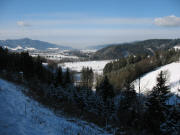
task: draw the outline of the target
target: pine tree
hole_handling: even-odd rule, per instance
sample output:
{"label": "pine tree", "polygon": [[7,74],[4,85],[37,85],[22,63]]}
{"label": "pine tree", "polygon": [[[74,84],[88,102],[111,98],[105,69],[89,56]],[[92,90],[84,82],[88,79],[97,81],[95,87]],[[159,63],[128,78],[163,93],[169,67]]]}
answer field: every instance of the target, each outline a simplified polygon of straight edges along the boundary
{"label": "pine tree", "polygon": [[134,87],[134,85],[127,80],[126,79],[124,86],[124,92],[123,90],[124,95],[124,99],[122,100],[124,100],[123,105],[125,108],[129,108],[132,104],[132,102],[133,104],[136,98],[136,93]]}
{"label": "pine tree", "polygon": [[155,87],[153,89],[149,96],[146,104],[147,108],[146,114],[147,126],[153,134],[162,134],[162,130],[161,125],[166,122],[166,120],[168,113],[169,108],[168,107],[167,102],[170,96],[171,96],[170,93],[169,87],[166,83],[167,81],[166,75],[165,73],[161,71],[157,78],[157,83]]}
{"label": "pine tree", "polygon": [[55,84],[56,88],[58,85],[62,85],[63,83],[63,74],[61,66],[60,68],[59,66],[56,72],[55,80]]}
{"label": "pine tree", "polygon": [[180,108],[179,110],[178,106],[174,105],[172,105],[171,109],[170,109],[168,117],[167,115],[167,119],[166,123],[163,124],[162,128],[164,131],[165,132],[168,134],[170,134],[179,135],[180,133]]}
{"label": "pine tree", "polygon": [[39,78],[42,77],[43,77],[43,72],[42,61],[39,55],[38,56],[35,60],[35,64],[34,65],[35,71],[37,75]]}
{"label": "pine tree", "polygon": [[105,76],[101,83],[100,83],[98,87],[97,85],[96,91],[98,95],[102,96],[104,102],[106,102],[108,98],[112,99],[114,96],[114,92],[113,87],[109,82],[109,80],[107,76]]}
{"label": "pine tree", "polygon": [[81,73],[82,73],[81,76],[82,85],[83,87],[92,88],[94,79],[94,76],[92,68],[88,68],[87,66],[87,68],[83,67]]}
{"label": "pine tree", "polygon": [[[180,133],[180,103],[178,103],[178,100],[180,100],[180,96],[177,94],[175,98],[176,98],[175,104],[172,105],[170,109],[170,113],[167,119],[167,122],[165,123],[163,128],[167,130],[165,131],[168,132],[170,134],[179,135]],[[179,88],[178,91],[180,92]]]}
{"label": "pine tree", "polygon": [[108,120],[112,118],[111,117],[114,111],[114,95],[115,95],[113,87],[109,82],[109,80],[107,76],[104,77],[104,78],[96,89],[97,94],[101,97],[102,97],[103,102],[102,106],[103,104],[102,108],[103,112],[100,112],[104,115],[106,126],[106,128],[108,124]]}
{"label": "pine tree", "polygon": [[127,80],[126,80],[124,84],[124,87],[122,93],[122,97],[123,97],[120,102],[118,110],[117,115],[119,119],[119,121],[122,123],[119,125],[125,125],[123,126],[129,127],[133,126],[135,118],[137,117],[136,114],[137,114],[136,101],[137,97],[136,99],[136,93],[134,87],[134,85]]}
{"label": "pine tree", "polygon": [[72,83],[72,79],[70,73],[69,68],[67,68],[65,74],[65,84],[69,84]]}
{"label": "pine tree", "polygon": [[171,95],[170,93],[170,89],[168,85],[166,84],[167,82],[167,77],[165,73],[166,72],[161,71],[157,78],[157,83],[155,87],[154,86],[153,91],[157,91],[158,96],[159,94],[159,99],[160,103],[164,105],[165,106],[166,105],[166,101],[168,100]]}
{"label": "pine tree", "polygon": [[88,83],[88,87],[91,88],[93,87],[94,78],[94,74],[92,68],[90,68],[88,74],[89,74]]}
{"label": "pine tree", "polygon": [[34,66],[33,59],[30,55],[29,57],[29,53],[27,52],[22,52],[21,55],[21,62],[22,70],[24,73],[25,78],[29,79],[30,78],[34,75]]}

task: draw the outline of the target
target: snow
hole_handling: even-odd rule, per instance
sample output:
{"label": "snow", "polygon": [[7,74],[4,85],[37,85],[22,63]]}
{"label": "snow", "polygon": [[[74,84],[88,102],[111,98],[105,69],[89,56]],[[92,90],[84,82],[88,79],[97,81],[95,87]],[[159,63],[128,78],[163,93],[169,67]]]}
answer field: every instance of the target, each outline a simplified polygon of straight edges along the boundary
{"label": "snow", "polygon": [[88,123],[75,119],[66,118],[62,116],[56,116],[53,112],[46,108],[42,106],[37,102],[24,95],[21,91],[23,89],[27,89],[22,87],[8,82],[1,79],[0,80],[0,135],[78,135],[76,134],[85,135],[89,135],[106,134],[103,130],[92,124]]}
{"label": "snow", "polygon": [[60,48],[46,48],[49,50],[58,50]]}
{"label": "snow", "polygon": [[41,52],[37,53],[30,53],[31,56],[34,57],[40,56],[46,58],[46,59],[55,60],[59,60],[67,58],[68,59],[79,59],[79,57],[71,55],[69,55],[65,53],[62,51],[61,50],[58,54],[57,52],[51,53],[45,52],[39,53]]}
{"label": "snow", "polygon": [[23,49],[19,44],[17,47],[13,48],[6,46],[3,47],[14,51]]}
{"label": "snow", "polygon": [[41,64],[45,67],[49,66],[47,65],[49,64],[44,62]]}
{"label": "snow", "polygon": [[178,46],[174,46],[175,51],[176,50],[179,50],[180,48],[179,44]]}
{"label": "snow", "polygon": [[19,44],[17,47],[12,50],[18,50],[23,49]]}
{"label": "snow", "polygon": [[25,50],[31,51],[38,50],[35,48],[29,47],[25,47],[24,51]]}
{"label": "snow", "polygon": [[64,58],[75,59],[80,59],[76,56],[73,56],[60,54],[55,55],[57,54],[53,55],[51,55],[45,56],[45,57],[52,60],[60,60]]}
{"label": "snow", "polygon": [[[146,93],[150,90],[152,90],[152,89],[156,84],[156,79],[158,75],[161,72],[159,71],[163,71],[167,72],[168,85],[170,85],[171,91],[172,93],[176,94],[180,94],[180,92],[178,92],[178,88],[180,88],[180,63],[178,62],[173,62],[173,63],[166,65],[156,69],[156,70],[153,71],[146,74],[142,77],[141,76],[140,83],[140,88],[142,89],[140,89],[142,93]],[[138,93],[139,87],[139,81],[138,79],[134,81],[135,89]]]}
{"label": "snow", "polygon": [[82,51],[80,52],[87,53],[93,53],[97,51],[96,49],[84,49],[79,51]]}
{"label": "snow", "polygon": [[95,73],[101,74],[103,73],[103,69],[107,63],[111,62],[113,60],[104,60],[100,61],[89,61],[73,62],[67,62],[59,65],[63,67],[61,68],[69,68],[71,70],[79,72],[81,71],[83,67],[87,67],[92,68]]}
{"label": "snow", "polygon": [[11,50],[14,51],[20,50],[31,51],[37,50],[37,49],[30,47],[26,47],[24,48],[19,45],[17,47],[13,48],[6,46],[3,47]]}

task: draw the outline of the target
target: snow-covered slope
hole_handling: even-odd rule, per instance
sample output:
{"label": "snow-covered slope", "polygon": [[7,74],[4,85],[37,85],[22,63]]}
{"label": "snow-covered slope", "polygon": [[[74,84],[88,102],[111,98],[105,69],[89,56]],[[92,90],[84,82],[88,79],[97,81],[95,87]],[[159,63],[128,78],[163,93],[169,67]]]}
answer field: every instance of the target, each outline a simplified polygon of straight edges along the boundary
{"label": "snow-covered slope", "polygon": [[103,130],[92,124],[88,124],[85,122],[79,120],[73,119],[69,119],[62,116],[58,116],[58,117],[52,112],[46,108],[42,106],[35,101],[25,96],[21,91],[23,88],[21,87],[0,79],[0,135],[87,135],[106,134]]}
{"label": "snow-covered slope", "polygon": [[178,45],[174,46],[175,51],[176,50],[179,50],[180,49],[180,45]]}
{"label": "snow-covered slope", "polygon": [[[178,88],[180,88],[180,64],[179,62],[176,62],[169,64],[156,69],[156,70],[153,71],[146,74],[142,77],[141,76],[140,82],[140,86],[142,94],[143,93],[145,93],[153,88],[156,84],[156,79],[158,75],[160,72],[161,71],[166,71],[167,73],[168,84],[170,85],[171,91],[171,92],[176,94],[180,94],[178,91]],[[139,87],[139,81],[138,79],[134,81],[135,88],[138,93]]]}

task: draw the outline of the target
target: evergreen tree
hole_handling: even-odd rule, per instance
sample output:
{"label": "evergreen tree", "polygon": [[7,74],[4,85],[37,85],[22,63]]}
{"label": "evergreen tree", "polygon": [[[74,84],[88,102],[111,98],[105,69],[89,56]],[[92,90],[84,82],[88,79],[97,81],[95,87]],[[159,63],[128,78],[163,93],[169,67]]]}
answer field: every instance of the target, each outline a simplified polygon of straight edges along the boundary
{"label": "evergreen tree", "polygon": [[106,75],[104,78],[99,85],[98,87],[97,85],[96,91],[99,96],[102,97],[103,102],[102,107],[103,112],[101,112],[106,121],[105,122],[106,124],[106,128],[108,124],[108,120],[112,119],[111,117],[114,111],[114,95],[115,95],[113,87],[109,82],[108,78]]}
{"label": "evergreen tree", "polygon": [[97,85],[96,91],[98,95],[102,96],[104,102],[106,102],[108,98],[112,99],[114,96],[114,92],[113,87],[109,82],[109,80],[107,76],[105,76],[101,83],[100,83],[98,87]]}
{"label": "evergreen tree", "polygon": [[154,134],[162,134],[163,132],[161,127],[164,122],[165,124],[169,111],[169,105],[168,107],[167,102],[170,96],[169,86],[166,83],[167,80],[166,75],[165,73],[161,71],[157,78],[157,83],[155,87],[153,89],[149,96],[146,104],[147,108],[146,115],[147,128]]}
{"label": "evergreen tree", "polygon": [[61,66],[60,68],[59,66],[56,72],[55,81],[55,86],[62,85],[63,83],[63,74]]}
{"label": "evergreen tree", "polygon": [[122,123],[125,127],[129,127],[133,126],[134,122],[135,119],[137,114],[136,101],[137,97],[136,99],[136,93],[134,87],[134,85],[127,80],[126,80],[124,84],[124,87],[122,92],[122,96],[123,96],[120,102],[119,107],[117,112],[117,116],[118,116],[120,122],[121,122],[120,126]]}
{"label": "evergreen tree", "polygon": [[88,73],[89,75],[88,83],[88,87],[91,88],[93,87],[94,78],[94,74],[92,68],[90,68]]}
{"label": "evergreen tree", "polygon": [[157,92],[157,95],[158,93],[160,103],[165,106],[166,105],[166,101],[168,100],[171,95],[170,93],[170,89],[168,85],[166,84],[167,82],[167,77],[165,72],[161,71],[157,78],[157,83],[155,87],[154,86],[153,91]]}
{"label": "evergreen tree", "polygon": [[169,110],[169,114],[166,119],[167,119],[166,121],[161,127],[163,130],[163,132],[169,135],[170,134],[179,135],[180,133],[180,108],[177,107],[179,106],[173,105],[172,106]]}
{"label": "evergreen tree", "polygon": [[21,55],[21,60],[22,64],[21,62],[22,70],[24,73],[25,78],[29,79],[30,78],[34,75],[34,64],[33,59],[30,55],[29,57],[29,53],[27,52],[22,52]]}
{"label": "evergreen tree", "polygon": [[72,83],[72,79],[70,73],[69,68],[67,68],[65,74],[65,84],[69,84]]}
{"label": "evergreen tree", "polygon": [[129,108],[132,104],[132,102],[133,104],[136,98],[136,92],[134,88],[134,85],[127,80],[126,79],[124,86],[124,90],[123,91],[124,95],[124,99],[122,100],[124,100],[123,104],[124,108]]}
{"label": "evergreen tree", "polygon": [[35,62],[34,67],[36,69],[34,69],[36,73],[39,78],[44,76],[43,73],[42,61],[39,55],[38,55],[37,59],[36,57],[34,64]]}
{"label": "evergreen tree", "polygon": [[94,79],[94,76],[92,68],[88,68],[87,66],[87,68],[83,67],[81,73],[82,73],[81,76],[82,85],[83,87],[92,88]]}

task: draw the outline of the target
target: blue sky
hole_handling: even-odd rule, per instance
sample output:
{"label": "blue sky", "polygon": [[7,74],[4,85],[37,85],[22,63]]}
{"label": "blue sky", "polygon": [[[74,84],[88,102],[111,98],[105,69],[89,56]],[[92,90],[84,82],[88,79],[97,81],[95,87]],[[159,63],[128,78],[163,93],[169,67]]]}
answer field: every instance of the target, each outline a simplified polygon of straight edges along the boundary
{"label": "blue sky", "polygon": [[0,39],[13,39],[27,37],[34,39],[37,39],[63,45],[71,46],[75,48],[80,48],[92,45],[97,45],[113,43],[118,43],[155,38],[180,38],[180,0],[107,0],[0,0]]}

